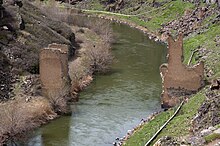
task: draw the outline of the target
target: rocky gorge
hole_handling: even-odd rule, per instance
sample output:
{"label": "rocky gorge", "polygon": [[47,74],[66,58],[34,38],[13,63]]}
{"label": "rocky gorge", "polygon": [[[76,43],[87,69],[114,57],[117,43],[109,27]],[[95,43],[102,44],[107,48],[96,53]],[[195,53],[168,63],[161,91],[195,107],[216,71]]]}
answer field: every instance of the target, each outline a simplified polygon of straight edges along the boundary
{"label": "rocky gorge", "polygon": [[[189,136],[185,137],[186,133],[178,135],[164,136],[167,131],[170,132],[168,127],[162,135],[162,136],[155,145],[202,145],[210,143],[217,145],[219,137],[219,112],[219,68],[218,70],[220,60],[219,59],[219,37],[217,33],[219,22],[219,8],[205,5],[193,8],[189,10],[184,9],[184,13],[176,19],[166,22],[160,24],[160,28],[155,31],[150,31],[146,26],[140,26],[137,22],[133,22],[128,19],[123,19],[116,16],[107,16],[103,15],[99,16],[107,19],[111,19],[119,22],[123,22],[149,33],[151,38],[156,40],[165,41],[169,34],[176,35],[180,32],[184,33],[184,42],[188,51],[184,53],[186,57],[184,61],[187,62],[191,53],[191,50],[197,50],[192,60],[192,64],[199,61],[205,61],[205,65],[206,87],[202,91],[201,97],[205,97],[201,105],[198,105],[199,109],[195,109],[196,113],[186,117],[188,124],[186,130]],[[3,62],[1,67],[4,68],[0,71],[8,78],[1,80],[1,87],[2,85],[1,95],[4,95],[4,99],[13,98],[13,95],[11,95],[12,85],[19,80],[19,76],[15,76],[14,74],[22,74],[26,72],[36,73],[37,69],[37,56],[35,56],[35,50],[32,57],[26,54],[32,54],[32,49],[28,48],[29,44],[33,48],[42,48],[48,45],[44,38],[40,37],[46,32],[31,31],[33,27],[39,30],[47,30],[45,36],[56,36],[55,38],[51,37],[52,42],[64,43],[72,46],[73,52],[76,46],[74,33],[64,24],[51,21],[47,21],[44,15],[36,16],[32,14],[27,14],[25,10],[32,7],[31,5],[25,2],[21,8],[18,3],[12,8],[17,10],[21,9],[21,17],[15,18],[21,21],[14,21],[14,17],[12,20],[17,23],[9,25],[6,23],[1,24],[2,34],[1,44],[2,58]],[[25,82],[20,86],[24,87],[25,94],[32,95],[39,95],[40,86],[37,78],[31,76],[21,80]],[[117,11],[123,11],[124,7],[126,10],[126,5],[117,9]],[[14,26],[20,29],[16,34],[13,30]],[[36,86],[34,92],[32,88],[28,89],[27,86]],[[2,10],[2,15],[10,10]],[[184,115],[184,113],[189,111],[182,111],[179,116]],[[16,67],[12,70],[9,69],[12,65]],[[22,47],[25,52],[20,55]],[[207,136],[211,136],[211,140],[207,140]],[[12,46],[21,46],[21,48],[10,47]],[[4,4],[3,7],[1,5],[1,10],[5,8]],[[214,134],[214,139],[212,139],[212,134]],[[29,28],[30,32],[25,30]],[[63,30],[59,28],[68,28]],[[35,35],[31,35],[37,32],[39,32]],[[58,26],[60,25],[65,25],[62,27]],[[152,17],[148,19],[151,21]],[[52,25],[48,25],[49,22]],[[213,31],[217,31],[214,34]],[[162,9],[163,3],[161,5]],[[41,43],[38,42],[39,39]],[[188,100],[187,98],[186,105]]]}
{"label": "rocky gorge", "polygon": [[[22,1],[1,1],[0,10],[1,14],[0,29],[0,73],[1,71],[0,85],[1,89],[0,94],[0,112],[1,118],[0,123],[0,145],[4,144],[8,142],[13,144],[20,140],[24,139],[28,131],[31,131],[35,128],[47,123],[63,114],[69,113],[68,108],[68,102],[76,100],[78,92],[80,91],[92,81],[92,75],[96,70],[101,72],[102,68],[108,69],[107,65],[111,63],[111,59],[100,67],[97,62],[96,66],[92,66],[93,62],[93,58],[88,58],[92,50],[87,50],[97,45],[101,51],[104,44],[107,52],[109,48],[106,39],[110,39],[111,35],[108,35],[103,42],[104,35],[96,34],[104,27],[98,27],[105,23],[100,23],[96,29],[90,25],[90,28],[82,27],[86,25],[78,27],[75,23],[74,16],[71,15],[71,11],[65,10],[61,10],[54,1],[48,5],[45,5],[40,2]],[[52,43],[65,44],[69,49],[69,62],[70,74],[72,82],[72,86],[70,91],[67,95],[63,95],[58,99],[45,97],[42,93],[42,84],[39,73],[39,56],[41,50]],[[79,58],[83,58],[84,64],[80,66],[79,63]],[[111,57],[110,53],[106,52],[105,55]],[[96,38],[96,41],[92,40],[90,37]],[[80,68],[75,69],[76,65]],[[87,55],[85,58],[85,50]],[[70,70],[74,67],[74,71]],[[99,57],[103,57],[101,54]],[[94,59],[98,59],[96,56]]]}
{"label": "rocky gorge", "polygon": [[[158,40],[165,41],[169,35],[177,36],[180,32],[184,34],[184,46],[186,47],[186,51],[184,51],[184,62],[190,64],[200,61],[205,61],[205,73],[206,87],[204,88],[196,95],[191,96],[190,98],[197,98],[197,100],[201,100],[201,105],[196,104],[199,107],[192,110],[188,110],[184,108],[191,104],[194,104],[194,99],[187,99],[182,111],[186,113],[181,113],[174,120],[158,137],[164,136],[154,145],[218,145],[219,137],[218,131],[219,125],[219,84],[219,60],[218,35],[217,30],[219,30],[219,12],[218,1],[210,2],[217,5],[213,6],[207,1],[202,4],[195,1],[186,2],[179,2],[187,5],[191,3],[196,5],[186,8],[185,7],[181,13],[177,8],[175,13],[169,10],[175,9],[175,5],[178,7],[177,1],[173,2],[167,2],[161,3],[156,1],[152,2],[135,3],[124,1],[125,2],[122,8],[112,11],[119,12],[119,14],[115,13],[107,13],[95,11],[85,11],[88,13],[97,15],[101,17],[113,20],[133,26],[143,31],[144,30],[150,34],[149,37],[158,41]],[[138,127],[133,130],[129,130],[128,135],[123,139],[128,139],[123,145],[140,145],[144,140],[142,139],[147,139],[144,133],[151,132],[148,128],[155,123],[160,123],[156,120],[164,120],[159,118],[163,113],[153,118],[152,122],[145,124],[141,123]],[[183,121],[188,124],[178,128],[175,127],[176,123],[181,124]],[[184,131],[177,133],[175,132],[171,129],[181,129]],[[156,8],[152,8],[152,3],[160,3]],[[146,8],[150,9],[149,14],[142,12]],[[186,119],[182,120],[180,117],[186,115],[187,121]],[[131,5],[138,9],[132,9],[127,5]],[[88,1],[87,6],[93,9],[93,8]],[[114,145],[122,145],[121,141]],[[161,14],[164,18],[161,18],[157,13]],[[155,17],[160,17],[160,21],[156,18]],[[170,14],[174,17],[170,19]],[[166,135],[175,135],[170,137]],[[200,95],[203,99],[198,98]],[[159,26],[155,23],[159,22]],[[178,140],[173,140],[178,137]],[[193,113],[192,115],[187,113]]]}

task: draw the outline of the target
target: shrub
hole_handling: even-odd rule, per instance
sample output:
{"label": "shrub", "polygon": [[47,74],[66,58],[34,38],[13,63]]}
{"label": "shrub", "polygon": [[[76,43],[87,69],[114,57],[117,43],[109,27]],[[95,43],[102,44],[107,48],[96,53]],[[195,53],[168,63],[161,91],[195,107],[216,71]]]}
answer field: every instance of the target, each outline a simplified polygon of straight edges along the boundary
{"label": "shrub", "polygon": [[207,143],[211,142],[217,139],[220,139],[220,134],[216,133],[213,133],[209,135],[204,137],[206,142]]}
{"label": "shrub", "polygon": [[70,25],[74,25],[80,27],[86,27],[87,26],[86,23],[88,22],[88,18],[84,16],[76,14],[71,14],[70,16],[69,14],[66,20],[66,22]]}
{"label": "shrub", "polygon": [[72,62],[69,68],[69,73],[71,80],[72,87],[72,91],[73,91],[77,92],[82,90],[83,86],[82,84],[83,78],[84,77],[89,74],[90,74],[88,65],[84,64],[83,65],[80,59],[76,59],[76,60]]}
{"label": "shrub", "polygon": [[83,27],[86,27],[92,30],[97,34],[101,36],[102,40],[107,44],[110,44],[114,42],[113,35],[113,31],[112,29],[109,21],[98,18],[94,18],[96,19],[85,19],[87,20],[85,26]]}
{"label": "shrub", "polygon": [[16,145],[16,143],[15,142],[24,135],[26,131],[30,131],[35,124],[34,122],[29,122],[31,121],[27,120],[31,118],[29,114],[29,112],[24,112],[25,110],[25,108],[21,106],[16,102],[14,103],[8,103],[5,105],[1,105],[0,117],[0,139],[2,139],[2,143],[5,140],[10,141],[11,143]]}
{"label": "shrub", "polygon": [[83,60],[85,63],[90,65],[92,71],[95,72],[102,73],[106,73],[110,68],[111,63],[112,65],[113,60],[113,56],[112,56],[110,48],[109,49],[108,45],[102,44],[99,45],[101,46],[95,46],[91,48],[88,48],[86,52],[85,51],[85,56]]}
{"label": "shrub", "polygon": [[66,87],[61,90],[57,92],[58,91],[49,91],[48,95],[48,99],[50,104],[52,107],[54,111],[55,112],[59,114],[65,113],[69,112],[67,110],[67,97],[69,94],[69,89],[70,88]]}

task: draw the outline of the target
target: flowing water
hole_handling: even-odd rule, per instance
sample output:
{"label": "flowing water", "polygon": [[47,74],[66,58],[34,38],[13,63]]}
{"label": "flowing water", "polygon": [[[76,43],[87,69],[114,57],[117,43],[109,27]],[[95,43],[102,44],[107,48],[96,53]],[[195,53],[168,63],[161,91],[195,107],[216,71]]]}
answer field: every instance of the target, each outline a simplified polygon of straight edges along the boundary
{"label": "flowing water", "polygon": [[51,122],[51,123],[37,130],[34,137],[29,140],[27,145],[32,146],[111,146],[116,137],[121,137],[125,135],[129,129],[132,129],[135,125],[139,124],[141,119],[146,117],[150,114],[160,109],[161,80],[159,73],[159,67],[165,60],[166,50],[164,45],[156,43],[150,40],[141,32],[124,25],[117,24],[113,24],[114,33],[117,34],[117,39],[113,46],[113,53],[117,61],[113,63],[111,72],[106,75],[98,75],[90,86],[80,94],[80,98],[79,102],[71,106],[72,108],[72,116],[64,116]]}

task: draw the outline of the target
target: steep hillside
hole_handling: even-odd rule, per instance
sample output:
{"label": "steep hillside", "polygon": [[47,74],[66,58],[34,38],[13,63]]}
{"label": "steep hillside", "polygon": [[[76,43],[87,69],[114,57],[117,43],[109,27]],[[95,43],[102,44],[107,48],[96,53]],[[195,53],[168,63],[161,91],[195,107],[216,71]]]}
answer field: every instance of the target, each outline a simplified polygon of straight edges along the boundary
{"label": "steep hillside", "polygon": [[[35,6],[29,1],[22,1],[15,2],[9,1],[5,1],[1,7],[1,13],[2,15],[0,23],[0,50],[2,55],[3,53],[12,66],[11,70],[14,78],[19,77],[16,75],[34,74],[39,73],[39,50],[49,45],[47,44],[56,43],[66,44],[70,46],[73,54],[76,46],[75,39],[75,35],[70,27],[65,23],[53,19],[52,20],[53,16],[49,17],[45,14],[46,10],[42,10]],[[6,99],[14,95],[11,95],[4,93],[5,97],[0,97],[2,99]],[[9,80],[6,84],[10,84]],[[8,80],[11,79],[7,76]],[[6,93],[6,90],[2,91]],[[3,78],[0,79],[3,80]]]}

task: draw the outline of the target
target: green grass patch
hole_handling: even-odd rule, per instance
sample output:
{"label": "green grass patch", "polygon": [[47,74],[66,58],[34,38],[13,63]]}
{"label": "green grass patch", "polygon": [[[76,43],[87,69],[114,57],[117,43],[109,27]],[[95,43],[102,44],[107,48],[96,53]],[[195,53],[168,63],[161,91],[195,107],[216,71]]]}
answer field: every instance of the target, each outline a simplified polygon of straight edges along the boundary
{"label": "green grass patch", "polygon": [[216,133],[213,133],[209,135],[204,137],[204,138],[207,144],[208,143],[209,143],[217,139],[220,139],[220,134]]}
{"label": "green grass patch", "polygon": [[[201,105],[205,99],[205,97],[203,93],[203,91],[201,91],[190,99],[187,103],[184,104],[178,114],[162,131],[157,137],[154,141],[153,143],[161,137],[164,136],[173,136],[178,137],[183,136],[190,133],[189,132],[190,122],[192,119],[196,114],[198,109]],[[174,110],[168,110],[170,111],[163,112],[157,116],[151,121],[145,125],[137,132],[132,135],[130,139],[126,141],[125,146],[143,146],[156,132],[169,118],[174,112]]]}
{"label": "green grass patch", "polygon": [[[108,15],[119,17],[119,18],[128,20],[137,24],[138,25],[143,26],[148,28],[149,30],[154,31],[158,30],[161,26],[163,24],[175,19],[180,18],[183,14],[185,10],[194,8],[194,6],[193,4],[188,2],[184,2],[180,0],[176,0],[178,1],[172,1],[165,4],[159,8],[150,7],[147,5],[139,10],[139,14],[137,15],[132,15],[134,14],[127,12],[131,10],[126,9],[122,9],[120,12],[122,13],[114,13],[103,11],[97,11],[99,9],[92,8],[91,10],[86,10],[87,13],[103,14]],[[143,21],[144,18],[150,18],[150,20],[148,21]],[[92,11],[95,10],[97,10],[96,11]],[[146,10],[145,8],[146,6]]]}
{"label": "green grass patch", "polygon": [[214,40],[215,36],[218,35],[219,35],[220,31],[220,26],[216,24],[217,25],[213,25],[208,28],[210,29],[205,30],[203,33],[195,35],[191,37],[186,39],[185,41],[184,39],[184,48],[185,64],[187,60],[188,62],[191,52],[191,50],[195,50],[196,49],[200,46],[208,47],[206,48],[208,49],[215,49],[216,47]]}
{"label": "green grass patch", "polygon": [[151,21],[146,22],[146,24],[147,28],[153,31],[155,31],[160,28],[161,28],[161,25],[170,21],[173,20],[180,18],[184,13],[184,12],[186,9],[190,9],[194,8],[194,6],[193,4],[188,2],[184,2],[180,0],[176,0],[178,1],[172,1],[164,5],[162,9],[158,9],[149,13],[149,14],[145,16],[147,16],[153,19],[149,20]]}
{"label": "green grass patch", "polygon": [[173,136],[183,136],[190,133],[189,132],[190,122],[195,115],[196,115],[197,111],[204,101],[205,99],[205,95],[202,93],[204,92],[201,92],[195,95],[191,98],[190,98],[188,102],[183,105],[179,113],[166,127],[161,133],[159,136],[166,136],[164,135]]}
{"label": "green grass patch", "polygon": [[220,124],[219,124],[214,127],[219,128],[220,128]]}
{"label": "green grass patch", "polygon": [[[184,41],[184,63],[186,64],[188,61],[190,57],[192,50],[194,50],[198,48],[200,46],[204,47],[204,48],[213,52],[212,54],[208,56],[210,58],[207,58],[205,64],[212,68],[214,72],[214,76],[212,77],[220,77],[220,61],[218,52],[219,53],[220,53],[219,48],[219,46],[216,46],[216,42],[214,40],[215,37],[220,34],[220,25],[216,24],[213,25],[213,24],[208,27],[210,28],[204,31],[204,32],[190,37],[185,40]],[[194,64],[196,63],[195,59],[196,55],[195,56],[192,63]],[[214,62],[213,60],[218,60]],[[217,53],[214,53],[215,52]]]}
{"label": "green grass patch", "polygon": [[170,110],[170,111],[160,113],[162,114],[157,115],[155,119],[151,120],[148,124],[146,124],[139,130],[131,136],[131,138],[126,141],[125,146],[141,146],[145,145],[145,144],[156,132],[169,118],[172,115],[173,111],[174,110]]}

